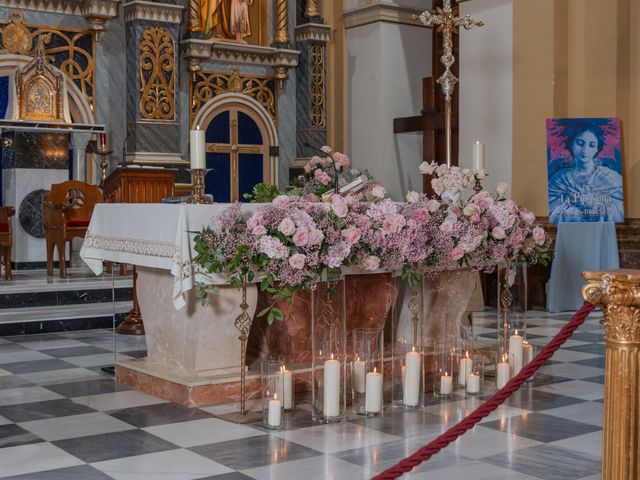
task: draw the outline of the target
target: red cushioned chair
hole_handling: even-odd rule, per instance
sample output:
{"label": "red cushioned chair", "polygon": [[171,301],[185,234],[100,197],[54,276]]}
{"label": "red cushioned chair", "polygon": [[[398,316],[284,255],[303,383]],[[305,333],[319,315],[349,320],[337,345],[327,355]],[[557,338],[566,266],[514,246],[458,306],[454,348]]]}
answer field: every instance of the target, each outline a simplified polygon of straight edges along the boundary
{"label": "red cushioned chair", "polygon": [[53,277],[53,264],[54,250],[56,247],[58,251],[60,275],[62,279],[67,277],[65,253],[65,243],[76,237],[85,237],[94,207],[97,203],[103,202],[103,195],[97,186],[74,180],[57,184],[53,184],[50,193],[44,202],[44,221],[47,256],[47,274]]}
{"label": "red cushioned chair", "polygon": [[12,280],[11,265],[12,235],[11,217],[15,215],[15,211],[14,207],[0,207],[0,269],[3,257],[4,258],[5,270],[5,276],[6,280]]}

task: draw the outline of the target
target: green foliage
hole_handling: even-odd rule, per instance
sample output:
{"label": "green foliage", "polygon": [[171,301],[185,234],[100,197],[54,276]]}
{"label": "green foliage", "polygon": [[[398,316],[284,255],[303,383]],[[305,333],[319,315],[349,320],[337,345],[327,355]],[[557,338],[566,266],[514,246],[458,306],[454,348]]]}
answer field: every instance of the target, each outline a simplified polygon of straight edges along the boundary
{"label": "green foliage", "polygon": [[262,183],[258,183],[253,188],[252,193],[247,193],[243,194],[243,198],[251,201],[251,203],[268,203],[272,202],[275,198],[281,194],[281,193],[275,185],[273,185]]}

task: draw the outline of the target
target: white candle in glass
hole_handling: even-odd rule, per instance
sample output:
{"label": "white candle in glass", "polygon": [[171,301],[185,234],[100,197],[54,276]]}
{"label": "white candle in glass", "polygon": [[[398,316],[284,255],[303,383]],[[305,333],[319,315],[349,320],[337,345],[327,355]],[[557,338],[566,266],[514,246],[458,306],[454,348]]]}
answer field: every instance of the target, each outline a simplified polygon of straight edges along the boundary
{"label": "white candle in glass", "polygon": [[365,407],[365,411],[369,413],[379,413],[382,409],[383,375],[374,367],[373,372],[366,373],[366,386]]}
{"label": "white candle in glass", "polygon": [[513,374],[514,376],[518,374],[522,368],[523,362],[523,337],[519,335],[517,330],[510,336],[509,341],[509,352],[512,356],[513,364]]}
{"label": "white candle in glass", "polygon": [[401,382],[403,391],[404,393],[405,377],[405,367],[404,363],[401,363]]}
{"label": "white candle in glass", "polygon": [[476,373],[470,372],[467,377],[466,384],[466,389],[467,393],[474,394],[479,393],[480,389],[480,375]]}
{"label": "white candle in glass", "polygon": [[467,373],[470,371],[472,365],[472,361],[469,357],[469,353],[467,350],[465,357],[460,359],[458,377],[458,384],[461,386],[465,386]]}
{"label": "white candle in glass", "polygon": [[282,402],[278,398],[275,392],[273,399],[269,401],[268,408],[268,425],[272,427],[280,427],[282,420]]}
{"label": "white candle in glass", "polygon": [[340,370],[341,366],[339,361],[333,358],[335,357],[331,353],[331,358],[325,361],[324,366],[324,380],[323,391],[324,395],[323,408],[323,413],[325,417],[337,417],[340,413]]}
{"label": "white candle in glass", "polygon": [[354,366],[355,388],[357,394],[365,393],[365,362],[361,360],[359,356],[356,356],[356,361],[354,362]]}
{"label": "white candle in glass", "polygon": [[276,373],[277,383],[277,392],[279,396],[283,399],[284,409],[287,410],[293,408],[293,394],[292,373],[289,369],[288,371],[285,366],[281,366],[280,370]]}
{"label": "white candle in glass", "polygon": [[507,356],[503,355],[496,367],[496,385],[498,389],[503,388],[508,382],[510,378],[510,367]]}
{"label": "white candle in glass", "polygon": [[417,406],[419,402],[420,379],[421,373],[421,354],[415,351],[415,347],[413,347],[412,351],[406,353],[405,358],[405,379],[403,391],[403,403],[407,406]]}
{"label": "white candle in glass", "polygon": [[452,393],[453,381],[452,376],[447,373],[449,372],[445,372],[445,374],[440,376],[440,391],[441,395],[449,395]]}
{"label": "white candle in glass", "polygon": [[523,341],[523,366],[526,365],[532,361],[534,352],[533,345],[526,341]]}
{"label": "white candle in glass", "polygon": [[190,131],[190,165],[191,169],[206,169],[206,155],[205,132],[204,130],[197,129]]}
{"label": "white candle in glass", "polygon": [[473,146],[473,167],[475,172],[482,170],[484,170],[484,145],[478,141],[476,141]]}

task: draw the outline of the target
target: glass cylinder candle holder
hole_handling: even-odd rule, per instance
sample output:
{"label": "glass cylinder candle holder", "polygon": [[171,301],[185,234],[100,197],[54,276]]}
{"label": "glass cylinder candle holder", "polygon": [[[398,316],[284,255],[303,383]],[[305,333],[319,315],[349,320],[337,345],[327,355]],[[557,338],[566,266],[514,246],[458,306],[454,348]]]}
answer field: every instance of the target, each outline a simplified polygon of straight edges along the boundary
{"label": "glass cylinder candle holder", "polygon": [[425,403],[425,364],[424,319],[423,282],[422,278],[416,285],[412,285],[397,276],[394,280],[396,294],[392,309],[391,344],[392,358],[391,398],[393,406],[411,409],[418,409],[423,407]]}
{"label": "glass cylinder candle holder", "polygon": [[463,349],[465,350],[458,351],[456,383],[458,387],[466,387],[466,380],[467,372],[470,370],[472,363],[471,353],[472,351],[468,349]]}
{"label": "glass cylinder candle holder", "polygon": [[318,282],[312,290],[311,300],[312,326],[312,417],[314,421],[322,423],[342,422],[345,418],[346,404],[346,343],[345,296],[344,279],[337,275],[330,273],[325,282]]}
{"label": "glass cylinder candle holder", "polygon": [[486,357],[480,353],[477,353],[473,355],[470,367],[466,373],[466,378],[465,393],[471,395],[478,395],[482,393],[484,389],[484,372]]}
{"label": "glass cylinder candle holder", "polygon": [[498,352],[495,371],[496,387],[497,391],[501,389],[508,383],[512,376],[512,368],[513,362],[512,355],[507,352]]}
{"label": "glass cylinder candle holder", "polygon": [[[537,354],[537,350],[536,346],[532,344],[525,340],[523,342],[523,367],[530,363]],[[529,377],[528,377],[527,381],[533,380],[535,376],[535,373]]]}
{"label": "glass cylinder candle holder", "polygon": [[295,408],[294,397],[294,383],[293,372],[284,362],[280,361],[276,373],[276,393],[283,403],[283,407],[285,411],[290,411]]}
{"label": "glass cylinder candle holder", "polygon": [[279,361],[265,361],[261,363],[261,379],[263,406],[262,410],[263,414],[263,424],[266,429],[282,429],[284,425],[284,400],[278,390],[282,388],[279,384],[281,383],[281,378],[278,374],[281,364]]}
{"label": "glass cylinder candle holder", "polygon": [[384,339],[383,330],[364,328],[358,328],[350,332],[349,337],[350,343],[349,362],[350,370],[348,390],[351,396],[352,411],[357,414],[364,415],[375,415],[383,412],[383,382],[384,364],[383,359]]}
{"label": "glass cylinder candle holder", "polygon": [[454,379],[456,368],[456,354],[452,342],[445,340],[434,343],[435,349],[435,365],[433,381],[433,387],[434,395],[446,398],[452,396],[454,388]]}
{"label": "glass cylinder candle holder", "polygon": [[526,315],[517,313],[512,313],[503,315],[502,322],[499,326],[498,343],[498,351],[504,353],[510,353],[512,362],[512,376],[518,375],[524,364],[524,343],[526,340]]}

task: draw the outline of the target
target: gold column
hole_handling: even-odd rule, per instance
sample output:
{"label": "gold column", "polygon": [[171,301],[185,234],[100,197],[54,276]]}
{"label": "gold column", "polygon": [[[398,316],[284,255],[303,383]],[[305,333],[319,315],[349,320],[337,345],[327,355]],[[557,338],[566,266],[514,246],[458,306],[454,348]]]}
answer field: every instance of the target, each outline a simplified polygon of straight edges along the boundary
{"label": "gold column", "polygon": [[306,17],[320,17],[321,15],[319,4],[319,0],[307,0],[306,5],[306,7],[304,15]]}
{"label": "gold column", "polygon": [[582,274],[588,283],[583,288],[583,297],[602,308],[604,316],[601,322],[605,331],[606,354],[603,417],[602,480],[627,480],[640,478],[639,458],[640,454],[640,270],[616,270],[604,272],[586,272]]}
{"label": "gold column", "polygon": [[276,7],[276,31],[274,39],[274,44],[288,44],[290,41],[288,30],[288,0],[277,0]]}
{"label": "gold column", "polygon": [[200,0],[189,0],[189,11],[188,32],[201,32],[201,25]]}

